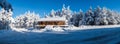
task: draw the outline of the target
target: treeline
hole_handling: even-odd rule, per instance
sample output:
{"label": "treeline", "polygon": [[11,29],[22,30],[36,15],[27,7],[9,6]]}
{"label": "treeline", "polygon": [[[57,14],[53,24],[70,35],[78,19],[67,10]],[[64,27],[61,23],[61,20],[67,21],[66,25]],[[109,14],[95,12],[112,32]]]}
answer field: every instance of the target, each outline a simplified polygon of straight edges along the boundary
{"label": "treeline", "polygon": [[93,10],[91,6],[86,12],[83,12],[81,9],[79,12],[75,12],[70,9],[70,6],[69,6],[66,8],[63,4],[63,6],[62,10],[59,10],[55,11],[52,9],[51,13],[45,16],[46,17],[67,17],[65,18],[69,21],[68,22],[67,21],[68,25],[73,25],[79,27],[77,26],[86,25],[115,25],[120,24],[120,14],[117,12],[109,9],[105,7],[101,7],[103,8],[99,7],[99,6],[94,9]]}
{"label": "treeline", "polygon": [[[101,7],[103,8],[99,7],[99,6],[94,9],[93,10],[91,6],[86,12],[84,12],[81,10],[78,12],[72,11],[70,8],[70,6],[66,7],[65,6],[64,4],[63,7],[61,10],[58,10],[56,11],[52,9],[50,13],[51,14],[45,14],[45,18],[50,17],[59,17],[64,18],[62,17],[66,18],[67,21],[66,24],[71,25],[77,26],[78,27],[82,25],[116,25],[120,24],[120,13],[117,12],[109,9],[105,7]],[[1,9],[0,14],[0,27],[1,25],[0,29],[9,28],[12,26],[22,28],[28,28],[33,27],[37,24],[36,21],[40,20],[40,18],[39,14],[37,14],[33,12],[31,12],[29,11],[24,14],[20,14],[22,15],[16,17],[16,18],[13,19],[12,16],[13,12],[11,10],[7,11],[5,9]]]}

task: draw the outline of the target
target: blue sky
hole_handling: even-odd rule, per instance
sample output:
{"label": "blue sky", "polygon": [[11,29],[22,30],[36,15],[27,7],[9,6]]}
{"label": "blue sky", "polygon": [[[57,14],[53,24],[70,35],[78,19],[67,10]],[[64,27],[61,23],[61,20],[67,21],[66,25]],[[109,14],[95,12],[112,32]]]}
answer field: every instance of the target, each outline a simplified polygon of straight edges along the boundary
{"label": "blue sky", "polygon": [[50,9],[55,9],[56,10],[61,9],[63,4],[65,4],[67,7],[68,5],[72,8],[70,9],[74,11],[79,11],[81,9],[84,11],[88,10],[91,5],[93,8],[94,8],[98,6],[99,4],[100,7],[104,7],[104,6],[108,8],[113,10],[120,11],[120,0],[8,0],[9,4],[10,2],[12,6],[14,10],[13,9],[14,12],[13,17],[17,16],[24,13],[29,10],[31,11],[35,11],[35,12],[40,14],[40,16],[44,16],[43,13],[48,13],[52,10]]}

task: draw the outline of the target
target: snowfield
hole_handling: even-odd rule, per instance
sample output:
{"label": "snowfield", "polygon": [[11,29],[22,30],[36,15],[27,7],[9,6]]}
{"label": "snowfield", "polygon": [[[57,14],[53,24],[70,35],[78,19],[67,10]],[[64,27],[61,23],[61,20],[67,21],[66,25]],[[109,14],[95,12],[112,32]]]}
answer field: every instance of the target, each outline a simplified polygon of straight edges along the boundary
{"label": "snowfield", "polygon": [[51,28],[48,32],[48,29],[44,30],[46,29],[36,30],[38,29],[32,30],[31,31],[32,27],[30,30],[26,29],[19,29],[13,28],[13,30],[0,30],[0,44],[119,44],[120,40],[120,33],[119,35],[120,31],[120,26],[118,25],[112,25],[108,26],[82,26],[78,28],[76,27],[63,29],[61,30],[65,30],[63,31],[59,31],[62,29],[58,30],[56,31],[55,29],[51,30]]}

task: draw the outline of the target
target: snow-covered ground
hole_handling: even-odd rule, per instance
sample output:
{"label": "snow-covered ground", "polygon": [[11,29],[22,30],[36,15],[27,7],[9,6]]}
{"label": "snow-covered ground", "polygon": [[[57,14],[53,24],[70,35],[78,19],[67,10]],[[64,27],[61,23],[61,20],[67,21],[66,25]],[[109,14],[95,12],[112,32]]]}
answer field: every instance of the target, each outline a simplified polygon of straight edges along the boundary
{"label": "snow-covered ground", "polygon": [[[50,29],[48,33],[46,30],[48,30],[48,29],[44,30],[46,29],[36,30],[38,29],[34,30],[20,29],[13,28],[13,30],[0,30],[0,44],[119,44],[120,40],[120,33],[119,35],[120,31],[120,26],[118,25],[113,25],[109,26],[83,26],[78,28],[76,27],[71,28],[73,27],[69,28],[71,29],[65,28],[67,29],[61,29],[66,31],[60,31],[62,32],[52,30],[51,32]],[[74,28],[74,32],[73,30]]]}
{"label": "snow-covered ground", "polygon": [[49,32],[47,31],[52,32],[67,32],[71,31],[84,30],[94,29],[107,28],[115,28],[120,27],[120,25],[105,25],[103,26],[81,26],[79,27],[69,26],[65,28],[57,27],[53,28],[50,26],[48,26],[43,29],[35,29],[31,28],[27,29],[21,28],[15,28],[11,29],[14,31],[21,32]]}

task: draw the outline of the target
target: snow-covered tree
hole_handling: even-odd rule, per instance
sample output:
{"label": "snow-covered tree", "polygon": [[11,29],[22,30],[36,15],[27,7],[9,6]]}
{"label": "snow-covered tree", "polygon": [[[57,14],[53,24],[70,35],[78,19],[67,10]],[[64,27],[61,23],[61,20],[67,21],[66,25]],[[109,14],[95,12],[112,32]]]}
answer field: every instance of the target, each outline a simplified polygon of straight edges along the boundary
{"label": "snow-covered tree", "polygon": [[92,7],[90,7],[90,8],[85,14],[86,20],[85,18],[86,24],[87,25],[94,25],[94,14],[92,10]]}
{"label": "snow-covered tree", "polygon": [[10,8],[9,11],[6,11],[3,7],[0,12],[0,29],[10,29],[11,27],[12,26],[10,24],[15,21],[14,20],[12,17],[12,13],[13,14]]}
{"label": "snow-covered tree", "polygon": [[94,15],[94,24],[96,25],[100,25],[101,19],[101,8],[99,6],[95,9],[94,13],[95,17]]}
{"label": "snow-covered tree", "polygon": [[109,25],[113,25],[118,24],[118,22],[116,18],[117,18],[116,15],[118,15],[114,12],[109,10],[107,13],[108,15],[108,19],[107,17],[108,23]]}
{"label": "snow-covered tree", "polygon": [[72,12],[70,8],[70,7],[69,5],[66,9],[65,5],[63,5],[62,12],[61,11],[62,17],[66,17],[67,21],[68,20],[72,17]]}
{"label": "snow-covered tree", "polygon": [[[98,6],[95,12],[94,11],[95,15],[95,19],[94,17],[95,21],[95,25],[108,25],[107,16],[108,16],[107,11],[108,11],[107,8],[103,7],[102,9]],[[96,14],[97,14],[97,15],[96,16]]]}
{"label": "snow-covered tree", "polygon": [[80,12],[76,13],[75,11],[74,13],[71,19],[70,19],[72,24],[74,24],[72,25],[79,27],[77,26],[83,25],[83,21],[84,23],[83,19],[84,21],[83,16],[84,15],[81,9]]}
{"label": "snow-covered tree", "polygon": [[52,8],[50,15],[50,17],[55,17],[55,13],[56,13]]}
{"label": "snow-covered tree", "polygon": [[29,12],[27,12],[24,14],[16,17],[15,20],[16,23],[15,24],[16,27],[25,28],[34,27],[35,20],[36,21],[40,19],[40,18],[39,14],[35,14],[34,12],[27,11]]}
{"label": "snow-covered tree", "polygon": [[66,8],[64,4],[63,7],[61,11],[59,10],[55,11],[53,8],[48,16],[53,17],[65,17],[67,20],[71,18],[72,16],[72,10],[70,8],[70,6],[69,6]]}
{"label": "snow-covered tree", "polygon": [[80,26],[85,24],[85,17],[83,16],[85,16],[82,10],[80,8],[79,20],[79,26]]}
{"label": "snow-covered tree", "polygon": [[120,14],[116,12],[113,13],[115,14],[114,16],[115,20],[116,18],[117,24],[120,24]]}
{"label": "snow-covered tree", "polygon": [[107,8],[103,7],[103,8],[100,15],[101,19],[100,17],[101,22],[100,20],[100,25],[108,25],[107,16],[108,16],[107,12]]}
{"label": "snow-covered tree", "polygon": [[73,26],[78,26],[79,21],[76,19],[78,19],[75,11],[74,14],[73,14],[71,19],[70,20],[70,24],[75,25]]}

